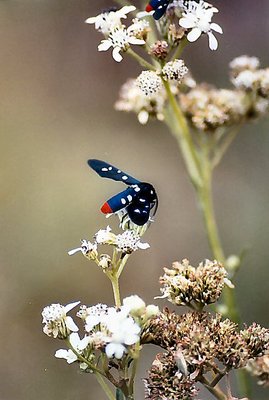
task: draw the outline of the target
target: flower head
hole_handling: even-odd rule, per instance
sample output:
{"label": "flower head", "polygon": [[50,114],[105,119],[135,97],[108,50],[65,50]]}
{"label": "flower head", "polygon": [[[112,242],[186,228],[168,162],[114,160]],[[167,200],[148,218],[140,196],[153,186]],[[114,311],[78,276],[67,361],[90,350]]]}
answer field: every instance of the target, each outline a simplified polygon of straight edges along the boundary
{"label": "flower head", "polygon": [[175,354],[172,352],[159,354],[156,357],[148,374],[148,378],[144,380],[146,392],[146,399],[151,400],[160,399],[179,400],[177,399],[189,400],[195,397],[198,393],[194,385],[194,381],[180,373],[176,360]]}
{"label": "flower head", "polygon": [[199,130],[210,132],[214,131],[223,126],[229,126],[234,124],[241,120],[246,114],[248,110],[248,106],[246,102],[244,93],[238,90],[217,89],[213,87],[209,87],[206,85],[197,85],[186,93],[180,94],[180,102],[183,110],[195,128]]}
{"label": "flower head", "polygon": [[148,243],[144,243],[140,241],[140,236],[132,230],[127,230],[122,234],[117,235],[115,242],[115,245],[119,251],[128,254],[139,249],[147,249],[150,247]]}
{"label": "flower head", "polygon": [[137,115],[138,121],[143,125],[147,123],[150,117],[156,118],[163,121],[164,117],[163,111],[166,97],[165,92],[163,87],[159,92],[146,96],[142,91],[137,85],[136,79],[129,79],[122,87],[120,91],[119,98],[115,105],[116,110],[128,112],[134,111]]}
{"label": "flower head", "polygon": [[154,95],[158,93],[162,87],[162,81],[160,77],[158,76],[156,72],[152,71],[142,71],[140,75],[138,77],[136,81],[137,85],[146,96],[149,96]]}
{"label": "flower head", "polygon": [[237,57],[230,62],[229,66],[233,75],[237,75],[240,72],[244,70],[249,70],[253,71],[258,69],[260,65],[260,60],[256,57],[251,57],[246,55],[242,55],[242,56]]}
{"label": "flower head", "polygon": [[189,1],[187,5],[184,7],[184,11],[179,21],[180,26],[186,29],[191,29],[187,36],[188,41],[193,42],[197,40],[201,35],[203,33],[207,33],[209,40],[209,48],[212,50],[216,50],[218,46],[218,43],[212,31],[223,33],[222,28],[217,24],[211,22],[214,13],[218,12],[217,8],[213,7],[208,3],[202,0],[199,2],[193,1]]}
{"label": "flower head", "polygon": [[90,259],[92,260],[96,259],[97,255],[98,255],[97,250],[97,245],[96,243],[92,243],[89,241],[85,239],[81,240],[81,247],[76,248],[69,251],[68,254],[69,256],[76,254],[77,252],[81,252],[85,257]]}
{"label": "flower head", "polygon": [[188,68],[185,65],[184,61],[182,60],[176,59],[176,60],[166,63],[162,70],[162,74],[165,80],[175,80],[181,82],[184,77],[188,72]]}
{"label": "flower head", "polygon": [[66,315],[66,314],[80,303],[79,301],[72,303],[63,306],[59,304],[52,304],[44,308],[42,312],[42,317],[43,317],[42,321],[45,325],[43,331],[46,335],[51,336],[54,338],[64,339],[68,337],[71,332],[77,332],[78,328],[71,317]]}
{"label": "flower head", "polygon": [[105,11],[95,17],[91,17],[87,19],[86,20],[85,22],[89,24],[95,24],[95,29],[96,29],[101,32],[106,36],[108,36],[111,31],[112,30],[116,27],[121,26],[121,19],[125,19],[127,18],[126,14],[135,11],[136,8],[133,6],[125,6],[118,10],[113,10],[115,9]]}
{"label": "flower head", "polygon": [[168,54],[168,50],[169,46],[167,42],[163,40],[164,41],[160,41],[160,40],[151,45],[150,50],[150,54],[160,60],[164,60],[166,58]]}
{"label": "flower head", "polygon": [[136,18],[132,20],[132,24],[128,27],[128,32],[137,38],[145,40],[149,31],[150,31],[149,22],[145,20],[141,20],[141,19]]}
{"label": "flower head", "polygon": [[224,284],[230,287],[233,287],[232,283],[227,279],[227,271],[216,261],[206,260],[199,264],[198,268],[195,268],[190,265],[188,260],[184,259],[181,263],[177,262],[173,262],[172,269],[164,268],[165,274],[160,279],[160,281],[163,286],[161,290],[165,299],[167,297],[170,302],[177,305],[182,305],[191,304],[192,301],[206,305],[216,302],[221,294]]}
{"label": "flower head", "polygon": [[122,252],[126,254],[129,254],[139,249],[146,249],[150,247],[148,243],[144,243],[140,241],[140,235],[133,230],[127,230],[123,233],[117,235],[111,232],[111,228],[109,226],[104,230],[99,230],[95,236],[95,239],[98,244],[107,244],[115,246],[117,250]]}
{"label": "flower head", "polygon": [[134,36],[132,32],[127,29],[123,26],[116,26],[111,30],[107,39],[102,40],[100,45],[98,47],[98,51],[105,51],[113,47],[112,55],[115,61],[120,62],[123,58],[120,53],[121,51],[126,52],[130,46],[130,44],[142,45],[146,42],[142,39],[138,39]]}

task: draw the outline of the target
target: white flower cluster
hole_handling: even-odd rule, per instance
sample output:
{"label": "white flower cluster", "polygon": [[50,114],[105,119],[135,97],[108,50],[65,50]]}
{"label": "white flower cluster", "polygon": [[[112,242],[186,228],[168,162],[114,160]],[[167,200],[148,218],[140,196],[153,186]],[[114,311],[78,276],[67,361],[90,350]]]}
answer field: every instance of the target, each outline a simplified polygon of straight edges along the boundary
{"label": "white flower cluster", "polygon": [[73,249],[68,252],[69,255],[73,255],[80,252],[87,258],[98,262],[98,245],[111,245],[115,247],[117,251],[122,253],[129,254],[139,249],[146,249],[150,247],[148,243],[141,242],[139,234],[132,230],[127,230],[122,233],[117,235],[112,232],[110,227],[108,225],[107,228],[99,230],[94,236],[94,243],[84,239],[81,242],[81,247]]}
{"label": "white flower cluster", "polygon": [[184,61],[179,59],[177,59],[166,63],[162,70],[162,74],[165,80],[175,80],[181,82],[184,77],[188,72],[188,68],[185,65]]}
{"label": "white flower cluster", "polygon": [[145,43],[143,35],[147,33],[149,24],[147,22],[134,19],[133,24],[126,28],[126,26],[122,24],[121,19],[127,19],[127,14],[136,10],[135,6],[125,6],[119,10],[109,10],[100,14],[95,17],[88,18],[85,22],[91,24],[95,24],[95,28],[102,33],[106,37],[101,42],[97,49],[100,51],[105,51],[113,47],[112,54],[115,61],[120,62],[123,58],[120,52],[126,52],[129,48],[131,44],[144,45]]}
{"label": "white flower cluster", "polygon": [[269,68],[261,69],[259,59],[255,57],[251,57],[244,55],[234,59],[230,64],[231,74],[231,81],[235,87],[235,88],[247,93],[250,94],[253,102],[251,113],[254,117],[268,113],[269,109]]}
{"label": "white flower cluster", "polygon": [[[75,307],[78,303],[73,303],[64,307],[59,305],[56,308],[64,310],[61,314],[61,331],[58,329],[51,330],[51,326],[58,326],[59,322],[59,312],[52,312],[55,308],[54,304],[45,308],[42,313],[43,319],[43,323],[45,323],[44,332],[49,336],[61,338],[68,338],[70,346],[69,350],[64,349],[56,350],[55,357],[65,359],[69,363],[77,361],[82,361],[82,369],[89,356],[92,363],[95,357],[94,351],[99,350],[103,351],[108,358],[112,358],[121,359],[128,351],[130,346],[134,345],[140,341],[140,334],[143,327],[148,320],[158,314],[159,310],[157,306],[153,305],[146,306],[143,300],[137,295],[127,297],[123,300],[123,304],[121,308],[109,307],[104,304],[100,304],[90,307],[82,306],[77,316],[83,320],[86,333],[82,340],[77,332],[78,329],[72,318],[66,316],[67,309],[70,310]],[[64,326],[65,335],[63,337],[61,332]],[[49,313],[49,319],[46,318]]]}
{"label": "white flower cluster", "polygon": [[59,304],[52,304],[44,308],[42,312],[42,321],[45,325],[44,326],[43,331],[46,335],[51,336],[55,339],[57,337],[61,339],[65,339],[72,332],[77,332],[78,328],[71,317],[66,315],[70,311],[81,302],[75,302],[63,306]]}
{"label": "white flower cluster", "polygon": [[155,94],[158,93],[162,86],[162,81],[161,79],[156,72],[152,71],[142,71],[140,75],[138,77],[136,81],[137,85],[140,89],[146,96],[150,96]]}
{"label": "white flower cluster", "polygon": [[223,32],[221,27],[217,24],[211,22],[214,14],[218,12],[218,9],[210,4],[202,0],[198,2],[194,1],[188,1],[187,3],[183,3],[182,6],[183,11],[182,16],[179,21],[179,25],[184,28],[190,30],[187,36],[188,41],[193,42],[197,40],[203,33],[208,35],[209,41],[209,48],[212,50],[216,50],[218,46],[218,42],[212,31],[222,34]]}
{"label": "white flower cluster", "polygon": [[129,79],[122,87],[119,96],[119,100],[115,104],[115,109],[119,111],[131,112],[132,111],[136,113],[139,122],[143,125],[147,123],[150,117],[154,117],[161,121],[164,119],[163,109],[166,97],[165,96],[165,92],[163,86],[160,91],[161,92],[156,92],[150,96],[145,95],[139,87],[138,87],[136,79]]}
{"label": "white flower cluster", "polygon": [[163,89],[163,84],[160,75],[166,80],[177,81],[177,83],[181,83],[181,82],[184,77],[188,72],[188,68],[185,65],[183,60],[176,59],[167,63],[166,63],[160,72],[148,71],[142,71],[140,75],[136,78],[136,83],[139,88],[145,96],[153,97]]}

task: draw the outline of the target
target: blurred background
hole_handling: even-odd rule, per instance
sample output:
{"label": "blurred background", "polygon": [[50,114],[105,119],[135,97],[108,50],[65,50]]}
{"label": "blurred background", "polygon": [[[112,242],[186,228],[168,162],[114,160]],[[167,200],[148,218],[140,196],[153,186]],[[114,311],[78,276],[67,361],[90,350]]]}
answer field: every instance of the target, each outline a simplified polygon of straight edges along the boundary
{"label": "blurred background", "polygon": [[[113,108],[120,87],[128,77],[136,77],[141,68],[127,57],[118,65],[108,52],[98,53],[96,48],[103,37],[83,21],[88,17],[98,15],[101,9],[112,6],[109,0],[2,0],[0,4],[1,70],[1,87],[0,106],[1,140],[0,174],[1,178],[1,275],[0,286],[1,340],[2,346],[0,372],[1,379],[0,400],[106,399],[92,376],[79,374],[76,365],[68,366],[65,361],[54,358],[55,350],[62,347],[62,342],[47,338],[42,332],[40,313],[43,307],[54,302],[67,303],[80,299],[85,304],[112,303],[112,293],[104,274],[80,255],[69,257],[67,251],[79,245],[80,238],[90,238],[98,229],[106,227],[107,221],[98,209],[107,198],[123,188],[120,184],[100,178],[85,165],[88,158],[103,159],[154,185],[158,191],[160,204],[156,220],[144,238],[152,245],[148,251],[134,253],[121,279],[122,296],[137,293],[149,304],[159,292],[158,280],[163,267],[183,258],[189,258],[194,265],[205,258],[211,257],[197,205],[174,139],[161,123],[153,122],[144,127],[138,123],[135,115],[116,112]],[[237,277],[237,295],[244,321],[250,324],[253,320],[268,327],[269,197],[268,173],[269,163],[269,130],[268,119],[243,128],[215,175],[215,201],[218,220],[226,254],[239,253],[244,247],[249,249],[244,265]],[[218,52],[210,52],[206,37],[190,46],[184,58],[197,81],[207,80],[220,86],[229,86],[227,64],[236,56],[244,54],[259,56],[262,66],[269,66],[268,40],[269,36],[269,0],[247,0],[227,1],[214,0],[220,12],[215,19],[224,29]],[[156,349],[145,348],[138,379],[138,398],[143,399],[143,386],[139,378],[145,375]],[[254,386],[254,399],[268,400],[268,391]],[[108,222],[116,231],[118,221],[112,218]],[[209,400],[209,394],[201,394],[201,398]],[[160,307],[166,304],[158,299]]]}

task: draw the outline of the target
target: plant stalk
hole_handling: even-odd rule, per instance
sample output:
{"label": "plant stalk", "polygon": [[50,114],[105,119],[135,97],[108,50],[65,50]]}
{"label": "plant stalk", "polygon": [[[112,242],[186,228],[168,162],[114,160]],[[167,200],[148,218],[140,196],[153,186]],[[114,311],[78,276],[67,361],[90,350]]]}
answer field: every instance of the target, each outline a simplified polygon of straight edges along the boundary
{"label": "plant stalk", "polygon": [[[168,82],[163,81],[170,106],[174,114],[174,119],[165,120],[176,138],[178,143],[189,175],[196,192],[202,212],[208,240],[213,256],[220,262],[225,264],[225,257],[219,236],[213,203],[212,192],[212,170],[213,170],[207,150],[203,152],[203,148],[201,154],[197,152],[184,115],[182,112],[176,99],[172,93]],[[229,317],[235,322],[239,323],[239,314],[237,309],[235,295],[232,289],[225,287],[223,291],[224,302],[227,307]],[[239,389],[242,395],[249,395],[250,387],[245,371],[240,371],[237,376]],[[223,400],[227,398],[224,395],[217,393],[218,389],[209,387],[208,388],[218,399]]]}

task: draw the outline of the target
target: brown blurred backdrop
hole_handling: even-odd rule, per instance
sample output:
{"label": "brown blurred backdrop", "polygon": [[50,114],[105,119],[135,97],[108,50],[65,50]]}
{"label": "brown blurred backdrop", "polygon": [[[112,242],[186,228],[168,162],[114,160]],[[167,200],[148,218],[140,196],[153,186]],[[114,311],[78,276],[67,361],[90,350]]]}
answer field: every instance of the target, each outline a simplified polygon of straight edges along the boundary
{"label": "brown blurred backdrop", "polygon": [[[102,37],[82,21],[112,4],[107,0],[0,0],[1,74],[0,118],[1,122],[1,239],[1,269],[0,292],[1,331],[0,400],[106,399],[92,376],[80,374],[75,365],[69,366],[62,360],[54,359],[54,351],[61,347],[61,342],[51,340],[42,333],[40,312],[44,306],[53,302],[67,303],[78,299],[87,304],[112,301],[112,294],[108,283],[100,270],[81,256],[68,257],[67,250],[77,246],[81,237],[89,238],[100,228],[106,226],[107,222],[98,210],[104,200],[122,188],[118,183],[101,180],[86,165],[87,158],[102,158],[137,176],[153,183],[159,193],[160,203],[157,220],[145,236],[152,246],[148,251],[135,253],[122,278],[122,296],[137,293],[149,303],[159,293],[158,280],[164,266],[177,259],[188,258],[195,263],[210,255],[202,223],[190,184],[173,138],[160,123],[152,123],[144,127],[138,124],[135,116],[114,112],[113,107],[120,85],[130,76],[136,76],[141,69],[126,57],[120,65],[114,62],[109,52],[97,53],[97,47]],[[249,251],[243,267],[237,277],[237,296],[245,322],[255,321],[268,326],[269,196],[268,178],[269,156],[269,121],[263,121],[243,128],[236,142],[217,171],[215,178],[215,201],[221,233],[227,254],[235,253],[248,246]],[[185,59],[197,80],[204,80],[224,86],[228,85],[227,65],[232,58],[240,54],[257,55],[265,67],[269,65],[268,39],[269,35],[269,0],[215,0],[214,4],[222,11],[215,19],[225,29],[217,52],[209,51],[205,37],[190,47]],[[141,363],[140,376],[144,376],[153,356],[154,349],[146,349]],[[254,387],[255,400],[268,400],[268,391]],[[138,377],[138,398],[143,399],[143,387]],[[116,229],[117,220],[109,220],[110,224]],[[202,399],[209,399],[208,394],[203,394]]]}

